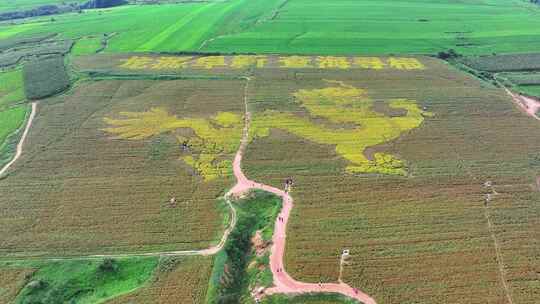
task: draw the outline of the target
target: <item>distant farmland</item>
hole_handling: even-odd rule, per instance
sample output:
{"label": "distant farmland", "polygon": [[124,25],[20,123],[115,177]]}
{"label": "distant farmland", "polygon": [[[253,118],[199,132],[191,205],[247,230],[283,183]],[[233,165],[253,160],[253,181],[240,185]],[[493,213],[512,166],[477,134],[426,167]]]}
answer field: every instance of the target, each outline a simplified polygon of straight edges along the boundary
{"label": "distant farmland", "polygon": [[103,10],[89,10],[81,14],[56,15],[54,23],[44,17],[24,24],[3,26],[0,38],[39,33],[60,33],[63,37],[76,38],[117,33],[111,40],[105,52],[182,51],[238,52],[306,54],[432,54],[452,48],[463,54],[515,53],[534,52],[540,50],[540,20],[535,16],[540,7],[522,0],[456,1],[379,1],[363,0],[359,1],[263,0],[232,0],[224,2],[188,3],[179,5],[127,6]]}

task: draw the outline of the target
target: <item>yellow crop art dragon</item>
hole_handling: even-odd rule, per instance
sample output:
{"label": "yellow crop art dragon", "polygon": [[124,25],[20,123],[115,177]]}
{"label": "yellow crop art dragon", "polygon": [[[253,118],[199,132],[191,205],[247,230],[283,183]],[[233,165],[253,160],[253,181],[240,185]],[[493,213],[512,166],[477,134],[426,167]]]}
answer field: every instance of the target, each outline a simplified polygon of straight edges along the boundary
{"label": "yellow crop art dragon", "polygon": [[[392,155],[383,153],[375,153],[372,160],[365,156],[365,149],[396,139],[404,133],[420,126],[426,116],[432,116],[432,114],[419,108],[415,101],[404,99],[396,99],[388,100],[388,107],[395,109],[400,109],[406,112],[403,116],[390,117],[373,110],[373,102],[364,90],[336,81],[327,81],[329,86],[321,89],[307,90],[299,90],[293,94],[295,101],[305,110],[307,115],[300,116],[292,113],[273,111],[267,111],[253,114],[250,130],[250,141],[255,138],[268,136],[271,128],[280,129],[319,144],[334,145],[337,153],[350,162],[346,169],[350,173],[359,173],[406,174],[406,167],[403,161]],[[175,135],[179,143],[188,147],[188,155],[181,157],[185,162],[196,170],[206,181],[231,174],[231,157],[239,147],[243,125],[242,117],[235,113],[221,112],[211,117],[203,118],[182,118],[169,114],[164,108],[152,108],[146,112],[121,112],[122,119],[104,118],[109,127],[105,131],[127,140],[139,140],[185,128],[193,130],[191,137]],[[318,118],[328,121],[332,126],[314,123],[311,118]]]}

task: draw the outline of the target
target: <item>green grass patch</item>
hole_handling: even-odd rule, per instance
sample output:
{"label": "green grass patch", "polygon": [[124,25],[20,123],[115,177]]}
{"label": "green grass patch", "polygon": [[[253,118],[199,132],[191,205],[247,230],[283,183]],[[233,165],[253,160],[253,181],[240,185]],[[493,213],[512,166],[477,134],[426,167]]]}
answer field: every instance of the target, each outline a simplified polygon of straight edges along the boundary
{"label": "green grass patch", "polygon": [[23,304],[38,303],[42,304],[53,303],[74,303],[81,304],[100,303],[106,300],[133,290],[139,287],[151,277],[158,263],[158,258],[130,258],[128,259],[110,259],[82,261],[78,260],[43,262],[18,262],[14,264],[4,263],[3,267],[29,267],[37,269],[28,281],[15,300],[15,304]]}
{"label": "green grass patch", "polygon": [[16,69],[0,73],[0,109],[4,107],[17,102],[25,99],[25,96],[23,86],[23,76],[22,69]]}
{"label": "green grass patch", "polygon": [[253,283],[254,276],[249,275],[248,262],[254,259],[251,240],[256,231],[260,230],[264,238],[271,238],[274,226],[275,219],[281,208],[281,199],[275,195],[260,191],[256,191],[251,196],[235,203],[237,211],[237,224],[235,228],[231,233],[227,242],[223,250],[216,256],[207,294],[207,303],[241,303],[242,297],[249,297],[249,288]]}
{"label": "green grass patch", "polygon": [[527,95],[538,97],[540,98],[540,85],[520,85],[522,86],[518,86],[518,90],[523,93]]}
{"label": "green grass patch", "polygon": [[0,112],[0,147],[4,141],[8,136],[16,131],[23,123],[25,119],[26,113],[28,109],[28,105],[20,105]]}
{"label": "green grass patch", "polygon": [[78,40],[73,47],[71,51],[72,54],[77,56],[81,55],[85,55],[94,54],[102,47],[102,38],[100,37],[85,37]]}

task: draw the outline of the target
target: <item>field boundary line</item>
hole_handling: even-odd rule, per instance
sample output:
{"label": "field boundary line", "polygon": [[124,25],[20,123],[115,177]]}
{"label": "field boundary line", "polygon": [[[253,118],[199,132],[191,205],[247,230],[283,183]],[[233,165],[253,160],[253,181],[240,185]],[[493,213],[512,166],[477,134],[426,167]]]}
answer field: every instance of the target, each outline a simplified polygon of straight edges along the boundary
{"label": "field boundary line", "polygon": [[12,160],[5,165],[0,171],[0,177],[19,159],[22,153],[24,144],[27,136],[32,125],[37,111],[37,106],[38,102],[33,102],[31,105],[31,112],[25,127],[23,134],[20,139],[18,145],[17,143],[16,151],[15,155]]}
{"label": "field boundary line", "polygon": [[495,250],[499,273],[499,277],[504,289],[506,298],[507,298],[509,304],[513,304],[514,303],[512,298],[510,289],[507,282],[506,273],[504,266],[504,262],[499,243],[495,234],[492,222],[490,216],[489,211],[489,207],[485,205],[484,210],[484,214],[487,221],[488,229],[490,233],[491,238],[492,238]]}

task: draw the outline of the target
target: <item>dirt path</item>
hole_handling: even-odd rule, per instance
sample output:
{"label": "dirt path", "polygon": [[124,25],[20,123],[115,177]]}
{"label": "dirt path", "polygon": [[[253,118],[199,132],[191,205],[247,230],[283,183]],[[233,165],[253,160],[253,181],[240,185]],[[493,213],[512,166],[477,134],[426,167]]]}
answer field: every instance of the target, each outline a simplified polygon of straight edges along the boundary
{"label": "dirt path", "polygon": [[488,229],[492,238],[496,255],[496,257],[499,273],[499,278],[504,289],[505,295],[509,304],[513,304],[513,302],[510,289],[507,283],[506,272],[504,265],[504,262],[499,243],[495,233],[494,229],[489,212],[489,206],[484,206],[484,214],[487,221]]}
{"label": "dirt path", "polygon": [[511,96],[515,104],[528,115],[536,119],[536,120],[540,120],[540,118],[536,114],[540,109],[540,101],[536,100],[536,99],[511,92],[509,89],[505,88],[506,93]]}
{"label": "dirt path", "polygon": [[282,293],[288,294],[309,293],[338,293],[358,300],[366,304],[376,304],[375,300],[368,295],[343,283],[328,283],[320,284],[299,282],[293,279],[286,271],[283,262],[285,250],[286,238],[286,229],[290,213],[293,207],[293,199],[287,192],[273,187],[250,180],[246,177],[241,168],[242,157],[249,140],[249,127],[251,119],[251,114],[248,109],[247,96],[247,87],[246,85],[245,104],[245,125],[240,147],[235,156],[233,164],[233,171],[238,183],[225,195],[238,197],[252,189],[257,189],[272,193],[282,198],[283,205],[281,212],[276,220],[270,257],[270,266],[273,276],[274,287],[268,289],[264,292],[268,295]]}
{"label": "dirt path", "polygon": [[18,160],[22,153],[23,147],[24,144],[30,128],[34,120],[37,110],[37,102],[33,102],[31,105],[31,113],[29,117],[22,136],[16,148],[16,153],[12,160],[5,165],[0,171],[0,176],[1,176]]}

